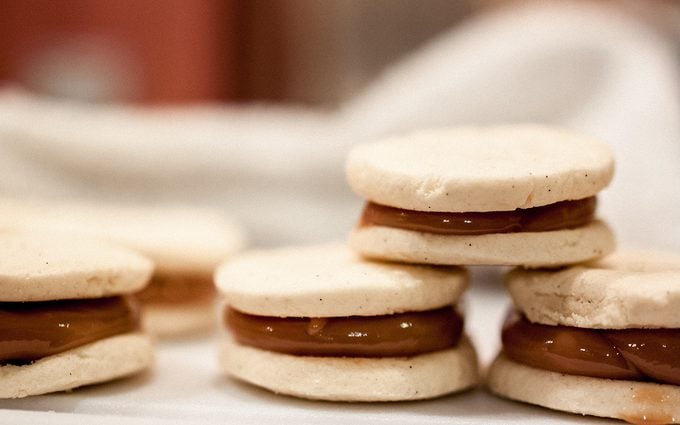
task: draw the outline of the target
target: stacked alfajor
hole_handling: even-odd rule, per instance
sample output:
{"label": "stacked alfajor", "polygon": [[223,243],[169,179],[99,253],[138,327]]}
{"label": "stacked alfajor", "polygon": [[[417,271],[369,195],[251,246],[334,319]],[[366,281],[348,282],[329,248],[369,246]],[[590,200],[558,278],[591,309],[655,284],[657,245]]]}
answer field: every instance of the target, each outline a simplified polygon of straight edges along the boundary
{"label": "stacked alfajor", "polygon": [[223,314],[226,331],[220,355],[220,366],[227,375],[276,392],[305,398],[339,401],[390,401],[425,399],[465,389],[476,384],[478,377],[476,355],[463,330],[463,318],[457,302],[467,285],[467,274],[462,268],[388,264],[364,260],[343,245],[321,245],[254,251],[238,256],[220,267],[216,274],[216,283],[226,303]]}
{"label": "stacked alfajor", "polygon": [[456,305],[468,279],[460,265],[510,265],[528,267],[562,266],[597,259],[614,250],[614,237],[607,224],[596,217],[596,196],[612,179],[614,164],[609,147],[598,141],[549,127],[523,125],[480,128],[454,128],[425,131],[356,146],[349,154],[346,170],[351,189],[368,200],[360,220],[349,236],[349,246],[294,248],[250,253],[237,258],[218,269],[216,283],[227,304],[223,317],[229,331],[221,352],[221,365],[227,374],[274,391],[307,398],[350,401],[406,400],[433,397],[474,386],[478,376],[475,352],[464,334],[462,315]]}
{"label": "stacked alfajor", "polygon": [[557,270],[514,270],[507,275],[506,283],[517,311],[508,317],[502,332],[502,350],[490,369],[487,383],[492,391],[507,398],[574,413],[616,418],[635,423],[680,423],[680,269],[680,256],[667,254],[621,251],[597,261]]}
{"label": "stacked alfajor", "polygon": [[614,250],[614,239],[611,230],[596,214],[596,194],[610,183],[614,168],[613,156],[607,145],[596,140],[555,128],[533,125],[452,128],[423,131],[358,146],[351,151],[347,163],[347,178],[352,189],[367,200],[360,222],[350,235],[349,245],[365,257],[395,261],[447,265],[510,265],[530,267],[559,266],[598,258]]}
{"label": "stacked alfajor", "polygon": [[141,330],[140,312],[137,301],[131,294],[140,290],[146,285],[153,269],[151,261],[134,252],[99,241],[59,235],[0,231],[0,398],[16,398],[72,389],[80,386],[107,381],[136,373],[148,368],[153,360],[151,338]]}

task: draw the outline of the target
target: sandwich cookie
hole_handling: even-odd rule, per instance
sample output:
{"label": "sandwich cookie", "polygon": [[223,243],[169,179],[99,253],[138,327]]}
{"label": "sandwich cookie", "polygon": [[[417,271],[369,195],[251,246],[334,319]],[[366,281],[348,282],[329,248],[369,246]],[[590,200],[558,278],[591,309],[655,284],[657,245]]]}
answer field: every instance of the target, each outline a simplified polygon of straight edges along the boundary
{"label": "sandwich cookie", "polygon": [[153,360],[151,338],[142,332],[138,303],[130,294],[144,288],[152,272],[152,262],[136,253],[99,241],[52,235],[2,231],[0,238],[0,398],[16,398],[66,390],[85,385],[107,381],[136,373],[149,367]]}
{"label": "sandwich cookie", "polygon": [[508,265],[531,267],[564,265],[598,258],[614,250],[613,234],[606,224],[596,218],[596,194],[610,183],[615,163],[609,148],[601,142],[548,127],[522,125],[484,128],[465,128],[433,130],[358,146],[350,152],[346,169],[348,181],[353,190],[368,200],[358,225],[351,233],[349,243],[352,248],[367,257],[412,263]]}
{"label": "sandwich cookie", "polygon": [[433,267],[387,264],[363,260],[340,244],[256,251],[238,257],[218,269],[215,282],[226,302],[224,321],[228,331],[220,353],[220,367],[228,375],[275,392],[304,398],[338,401],[393,401],[431,398],[469,388],[476,384],[478,377],[476,355],[470,342],[463,332],[463,318],[455,305],[466,286],[467,276],[464,270],[454,267]]}
{"label": "sandwich cookie", "polygon": [[507,319],[502,332],[503,350],[490,368],[488,379],[490,389],[501,396],[558,410],[588,415],[617,418],[636,423],[680,423],[680,315],[680,256],[627,252],[619,252],[599,261],[556,271],[531,271],[515,269],[507,277],[507,285],[518,311]]}
{"label": "sandwich cookie", "polygon": [[13,227],[59,231],[104,239],[137,250],[155,262],[155,271],[148,286],[137,295],[144,307],[143,326],[156,336],[165,337],[175,337],[212,329],[217,320],[214,315],[215,291],[213,281],[213,273],[218,264],[240,249],[244,243],[244,233],[238,225],[216,212],[205,209],[182,207],[130,207],[106,205],[74,204],[22,203],[6,201],[0,203],[0,212],[8,212],[1,220]]}

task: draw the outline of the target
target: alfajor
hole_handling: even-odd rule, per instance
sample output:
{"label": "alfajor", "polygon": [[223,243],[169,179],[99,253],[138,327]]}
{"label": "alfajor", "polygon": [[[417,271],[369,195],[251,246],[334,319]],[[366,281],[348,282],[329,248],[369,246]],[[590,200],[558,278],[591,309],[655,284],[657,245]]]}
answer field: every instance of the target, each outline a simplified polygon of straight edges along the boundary
{"label": "alfajor", "polygon": [[668,255],[639,252],[618,252],[599,261],[555,271],[531,271],[516,269],[507,275],[507,285],[518,312],[507,319],[502,332],[503,350],[490,368],[488,379],[490,389],[501,396],[554,409],[587,415],[617,418],[636,423],[680,423],[680,315],[680,255]]}
{"label": "alfajor", "polygon": [[530,125],[516,125],[481,128],[454,128],[425,131],[358,146],[349,153],[346,169],[347,179],[353,190],[368,200],[359,223],[350,236],[349,243],[352,248],[367,257],[413,263],[511,265],[534,267],[564,265],[598,258],[614,249],[613,234],[606,224],[596,218],[596,194],[610,183],[615,164],[610,149],[602,142],[553,128]]}
{"label": "alfajor", "polygon": [[323,245],[299,248],[285,248],[247,253],[220,267],[216,275],[216,284],[226,303],[224,318],[228,331],[220,353],[220,366],[226,374],[275,392],[311,399],[339,401],[390,401],[423,399],[463,390],[476,384],[478,377],[476,355],[463,330],[463,319],[455,306],[466,286],[467,276],[464,270],[454,267],[433,267],[387,264],[363,260],[342,245]]}
{"label": "alfajor", "polygon": [[138,303],[130,294],[144,288],[152,272],[152,262],[136,253],[99,241],[54,235],[0,231],[0,398],[16,398],[66,390],[81,386],[110,380],[133,374],[150,366],[153,360],[151,338],[142,332]]}
{"label": "alfajor", "polygon": [[155,271],[148,286],[137,295],[144,306],[144,326],[154,335],[162,337],[172,337],[190,334],[212,328],[216,320],[213,314],[215,295],[213,280],[213,273],[218,264],[240,249],[244,243],[244,232],[240,226],[217,212],[208,209],[180,206],[130,206],[76,203],[24,202],[0,199],[0,227],[25,228],[64,232],[103,239],[137,250],[154,261]]}

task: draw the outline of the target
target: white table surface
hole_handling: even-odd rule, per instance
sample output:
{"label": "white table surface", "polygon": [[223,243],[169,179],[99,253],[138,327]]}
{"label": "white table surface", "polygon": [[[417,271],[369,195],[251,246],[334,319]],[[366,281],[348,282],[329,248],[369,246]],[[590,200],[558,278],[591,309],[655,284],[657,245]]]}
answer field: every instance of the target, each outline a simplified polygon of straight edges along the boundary
{"label": "white table surface", "polygon": [[[136,377],[60,393],[15,400],[0,400],[0,424],[86,424],[96,420],[97,424],[128,424],[147,423],[170,424],[303,424],[307,423],[344,424],[406,423],[423,424],[522,424],[605,423],[610,421],[565,414],[496,398],[481,389],[428,401],[371,404],[316,402],[276,395],[220,375],[217,367],[216,356],[219,334],[190,340],[159,343],[154,371]],[[482,363],[488,363],[498,348],[499,327],[509,302],[502,290],[498,271],[491,269],[478,269],[473,272],[473,281],[467,297],[467,328],[478,348]]]}

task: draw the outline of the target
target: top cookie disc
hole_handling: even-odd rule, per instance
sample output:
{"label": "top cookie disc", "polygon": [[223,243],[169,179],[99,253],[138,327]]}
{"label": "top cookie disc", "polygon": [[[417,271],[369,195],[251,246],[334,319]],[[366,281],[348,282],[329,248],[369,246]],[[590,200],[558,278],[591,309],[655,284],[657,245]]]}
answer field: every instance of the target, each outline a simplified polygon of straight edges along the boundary
{"label": "top cookie disc", "polygon": [[239,256],[221,266],[216,273],[216,284],[228,304],[240,311],[257,315],[287,317],[328,317],[380,315],[432,309],[454,304],[467,286],[467,274],[463,269],[456,267],[438,267],[383,263],[364,260],[341,245],[323,245],[317,246],[283,248],[263,251],[253,251]]}
{"label": "top cookie disc", "polygon": [[135,292],[142,289],[147,283],[154,267],[151,261],[137,253],[102,241],[57,234],[32,233],[8,231],[0,231],[0,302],[11,302],[44,301],[66,299],[97,298]]}
{"label": "top cookie disc", "polygon": [[207,209],[179,206],[127,206],[74,203],[20,202],[0,199],[0,227],[60,232],[107,240],[141,252],[154,261],[157,273],[191,273],[211,275],[218,264],[244,245],[244,233],[241,227],[218,213]]}
{"label": "top cookie disc", "polygon": [[632,328],[680,328],[680,317],[677,313],[680,308],[680,255],[676,254],[635,251],[619,251],[600,260],[554,271],[514,269],[506,276],[506,284],[516,306],[531,322],[549,325],[561,325],[588,328],[619,329]]}
{"label": "top cookie disc", "polygon": [[358,146],[350,152],[346,169],[348,181],[355,192],[376,203],[398,208],[421,211],[465,212],[507,211],[551,204],[559,201],[580,199],[592,196],[608,185],[613,175],[614,163],[610,149],[602,142],[554,128],[535,125],[517,125],[480,128],[471,127],[430,130]]}

